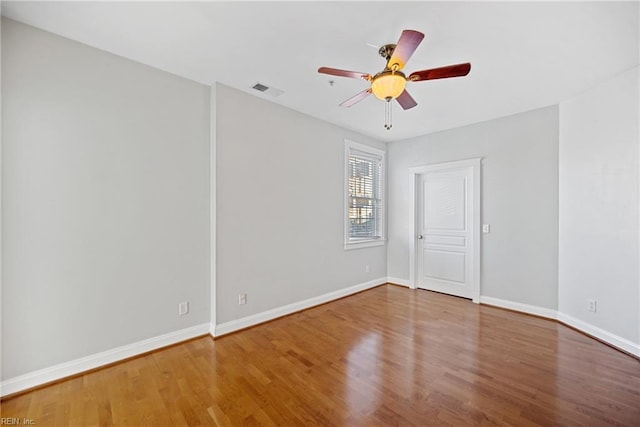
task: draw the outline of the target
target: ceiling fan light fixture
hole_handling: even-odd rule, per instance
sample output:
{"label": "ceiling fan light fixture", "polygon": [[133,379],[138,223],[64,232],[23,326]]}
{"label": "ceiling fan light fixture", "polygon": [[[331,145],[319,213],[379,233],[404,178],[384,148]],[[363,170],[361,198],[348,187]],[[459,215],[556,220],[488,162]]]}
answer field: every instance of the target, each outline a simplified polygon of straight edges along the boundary
{"label": "ceiling fan light fixture", "polygon": [[402,72],[390,70],[386,70],[377,74],[373,79],[371,86],[371,90],[376,97],[381,100],[388,100],[397,98],[405,90],[406,82],[406,77]]}
{"label": "ceiling fan light fixture", "polygon": [[391,122],[392,100],[396,100],[403,110],[407,110],[417,106],[417,102],[405,89],[407,81],[415,82],[465,76],[469,73],[471,66],[470,62],[412,72],[408,79],[401,71],[407,62],[424,38],[424,34],[414,30],[403,30],[397,44],[388,44],[380,47],[378,52],[386,61],[386,66],[382,71],[372,76],[371,74],[326,67],[319,67],[318,73],[343,77],[363,79],[370,83],[370,87],[353,96],[340,104],[341,107],[350,107],[366,98],[369,94],[373,93],[375,97],[386,102],[385,107],[385,129],[390,130],[392,126]]}

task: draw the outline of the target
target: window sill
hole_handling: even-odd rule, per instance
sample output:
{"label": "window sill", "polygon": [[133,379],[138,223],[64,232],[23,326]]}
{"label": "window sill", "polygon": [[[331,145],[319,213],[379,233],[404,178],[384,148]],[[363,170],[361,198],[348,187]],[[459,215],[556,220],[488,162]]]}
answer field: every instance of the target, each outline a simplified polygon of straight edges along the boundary
{"label": "window sill", "polygon": [[379,246],[385,246],[385,239],[377,239],[375,240],[365,240],[361,241],[349,242],[344,244],[344,250],[350,250],[364,248]]}

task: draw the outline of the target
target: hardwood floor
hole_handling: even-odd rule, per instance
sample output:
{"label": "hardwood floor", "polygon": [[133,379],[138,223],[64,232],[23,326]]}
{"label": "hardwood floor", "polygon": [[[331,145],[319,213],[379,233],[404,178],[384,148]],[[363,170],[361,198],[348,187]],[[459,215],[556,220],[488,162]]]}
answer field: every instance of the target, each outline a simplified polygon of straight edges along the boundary
{"label": "hardwood floor", "polygon": [[515,313],[440,294],[387,285],[214,340],[207,336],[3,401],[1,416],[33,419],[36,426],[63,425],[83,426],[96,425],[318,425],[327,426],[416,425],[459,426],[474,425],[553,426],[640,425],[640,361],[553,321]]}

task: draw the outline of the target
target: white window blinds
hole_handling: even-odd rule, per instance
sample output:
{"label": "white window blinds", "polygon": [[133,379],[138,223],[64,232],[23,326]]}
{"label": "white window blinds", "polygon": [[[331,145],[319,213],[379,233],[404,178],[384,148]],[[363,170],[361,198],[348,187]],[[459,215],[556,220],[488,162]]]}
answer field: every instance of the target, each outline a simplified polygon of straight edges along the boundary
{"label": "white window blinds", "polygon": [[383,184],[384,160],[382,154],[377,154],[377,150],[361,150],[348,145],[347,154],[347,165],[346,169],[348,181],[347,186],[347,244],[365,241],[383,240],[383,221],[384,203]]}

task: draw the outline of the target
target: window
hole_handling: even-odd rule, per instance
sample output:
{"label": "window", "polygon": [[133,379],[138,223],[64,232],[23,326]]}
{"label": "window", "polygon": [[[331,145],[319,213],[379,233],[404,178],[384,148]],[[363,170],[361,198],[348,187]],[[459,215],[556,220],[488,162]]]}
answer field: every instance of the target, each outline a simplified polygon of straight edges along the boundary
{"label": "window", "polygon": [[384,231],[384,184],[385,152],[374,148],[346,140],[345,146],[345,249],[352,249],[371,246],[383,245],[385,240]]}

